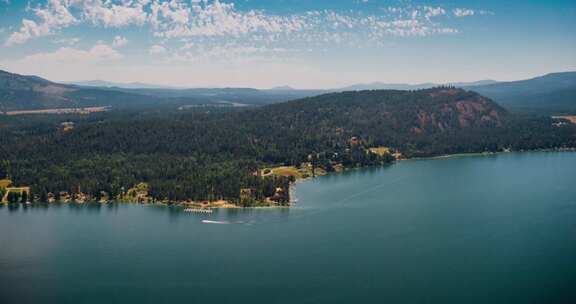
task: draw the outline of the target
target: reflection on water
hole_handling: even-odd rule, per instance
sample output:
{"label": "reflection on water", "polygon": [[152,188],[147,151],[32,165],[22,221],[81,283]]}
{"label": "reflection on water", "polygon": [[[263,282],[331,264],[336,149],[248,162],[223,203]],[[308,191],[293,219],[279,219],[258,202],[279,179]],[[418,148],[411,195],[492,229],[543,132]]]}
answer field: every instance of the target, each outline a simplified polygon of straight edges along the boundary
{"label": "reflection on water", "polygon": [[567,300],[576,298],[573,283],[576,279],[576,245],[574,241],[576,210],[576,153],[527,153],[471,158],[456,158],[434,161],[407,161],[385,168],[348,171],[298,183],[293,192],[299,202],[290,208],[248,209],[219,209],[210,214],[187,213],[175,206],[127,204],[66,204],[0,205],[0,303],[351,303],[575,303]]}
{"label": "reflection on water", "polygon": [[49,204],[45,203],[25,204],[0,204],[0,208],[6,208],[10,214],[16,215],[31,212],[48,212],[51,210],[64,210],[68,213],[76,215],[91,214],[95,215],[104,212],[107,214],[113,214],[118,212],[122,209],[140,208],[149,212],[167,216],[169,222],[176,223],[182,220],[186,221],[195,220],[202,223],[219,223],[252,225],[261,222],[274,222],[283,221],[287,219],[291,213],[291,208],[243,208],[213,209],[213,213],[208,214],[202,213],[184,212],[185,208],[180,206],[152,204],[118,203],[113,202],[104,204],[95,202],[93,203],[53,203]]}

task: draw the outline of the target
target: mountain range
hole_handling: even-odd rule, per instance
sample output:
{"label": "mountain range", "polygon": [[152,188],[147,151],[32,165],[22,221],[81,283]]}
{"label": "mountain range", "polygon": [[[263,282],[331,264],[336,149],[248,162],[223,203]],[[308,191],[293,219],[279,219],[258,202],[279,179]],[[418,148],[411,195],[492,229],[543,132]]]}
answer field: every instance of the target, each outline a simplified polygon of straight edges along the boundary
{"label": "mountain range", "polygon": [[65,84],[88,87],[120,88],[133,89],[178,89],[178,87],[165,86],[161,85],[152,84],[137,82],[123,83],[117,82],[113,82],[102,80],[87,80],[89,81],[84,81],[62,82]]}
{"label": "mountain range", "polygon": [[481,81],[469,82],[447,83],[446,84],[434,83],[407,84],[403,83],[390,83],[376,82],[365,84],[357,84],[337,89],[334,89],[334,91],[349,91],[372,90],[413,90],[426,89],[440,86],[445,85],[449,85],[457,87],[475,86],[493,84],[498,83],[498,81],[492,80],[479,80]]}
{"label": "mountain range", "polygon": [[[333,92],[373,90],[418,90],[441,86],[441,84],[430,83],[414,84],[389,84],[378,82],[367,84],[359,84],[341,88],[326,90],[304,90],[283,86],[270,89],[238,88],[176,88],[140,83],[117,83],[98,80],[65,84],[57,83],[35,76],[27,76],[0,71],[0,112],[17,110],[98,106],[109,106],[113,108],[156,107],[179,107],[185,105],[254,106],[275,103]],[[452,83],[447,85],[474,91],[493,100],[512,111],[548,114],[576,114],[576,71],[549,74],[525,80],[502,82],[491,80],[484,80],[473,82]]]}
{"label": "mountain range", "polygon": [[551,114],[572,114],[576,113],[576,72],[564,72],[560,73],[553,73],[525,80],[506,82],[502,82],[485,85],[463,86],[463,89],[472,90],[492,99],[507,108],[514,111],[529,112],[535,112]]}

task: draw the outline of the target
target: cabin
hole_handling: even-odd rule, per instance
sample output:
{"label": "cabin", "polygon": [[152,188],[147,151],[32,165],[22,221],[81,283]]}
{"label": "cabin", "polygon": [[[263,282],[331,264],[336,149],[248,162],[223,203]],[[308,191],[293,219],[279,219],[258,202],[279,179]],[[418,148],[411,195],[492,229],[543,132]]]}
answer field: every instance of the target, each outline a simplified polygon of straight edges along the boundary
{"label": "cabin", "polygon": [[30,192],[30,187],[6,187],[4,190],[4,194],[2,198],[2,203],[7,203],[9,202],[10,194],[16,193],[15,194],[17,195],[18,199],[21,199],[24,194],[28,199],[29,201],[31,190]]}
{"label": "cabin", "polygon": [[60,200],[60,201],[65,202],[70,202],[71,200],[71,195],[66,191],[60,191],[58,196]]}
{"label": "cabin", "polygon": [[12,183],[14,183],[9,179],[0,179],[0,194],[2,194],[2,197],[0,202],[4,203],[8,203],[11,195],[16,193],[18,200],[22,200],[21,199],[24,194],[28,200],[31,196],[30,197],[31,194],[30,187],[12,187]]}
{"label": "cabin", "polygon": [[67,132],[73,130],[75,125],[75,123],[70,121],[66,121],[61,123],[61,129],[63,132]]}

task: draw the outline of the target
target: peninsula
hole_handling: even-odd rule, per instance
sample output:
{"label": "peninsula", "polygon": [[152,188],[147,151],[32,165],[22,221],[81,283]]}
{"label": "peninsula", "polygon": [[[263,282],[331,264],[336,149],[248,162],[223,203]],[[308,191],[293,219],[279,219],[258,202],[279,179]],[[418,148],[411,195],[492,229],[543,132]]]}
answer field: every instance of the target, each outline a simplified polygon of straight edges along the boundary
{"label": "peninsula", "polygon": [[576,124],[558,122],[558,118],[512,114],[491,100],[471,91],[449,87],[437,87],[413,91],[380,90],[333,93],[249,109],[224,111],[110,111],[70,117],[63,128],[62,117],[44,116],[40,123],[29,124],[25,116],[4,117],[4,127],[0,128],[1,155],[0,176],[9,176],[15,184],[30,187],[28,200],[44,202],[57,201],[100,201],[155,202],[203,207],[225,207],[284,206],[290,203],[290,185],[297,179],[353,168],[387,164],[397,159],[463,153],[572,148],[576,146]]}

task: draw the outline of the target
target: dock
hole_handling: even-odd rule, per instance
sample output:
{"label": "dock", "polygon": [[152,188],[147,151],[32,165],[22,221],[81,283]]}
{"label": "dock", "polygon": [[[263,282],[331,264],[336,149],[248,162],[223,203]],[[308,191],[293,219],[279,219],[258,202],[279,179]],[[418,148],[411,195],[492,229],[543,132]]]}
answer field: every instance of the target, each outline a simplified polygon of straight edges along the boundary
{"label": "dock", "polygon": [[187,208],[183,210],[185,211],[183,212],[198,213],[203,213],[208,214],[213,213],[213,210],[211,209],[207,209],[191,208]]}

